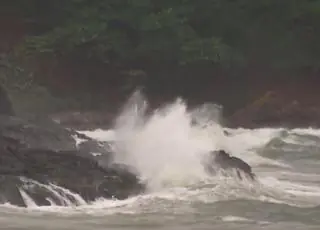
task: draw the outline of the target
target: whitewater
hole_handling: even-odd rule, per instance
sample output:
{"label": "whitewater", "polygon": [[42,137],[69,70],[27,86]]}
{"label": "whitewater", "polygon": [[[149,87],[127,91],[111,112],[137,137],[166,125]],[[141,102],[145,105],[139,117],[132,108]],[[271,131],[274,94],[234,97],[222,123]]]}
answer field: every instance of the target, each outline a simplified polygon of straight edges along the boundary
{"label": "whitewater", "polygon": [[[72,194],[80,205],[63,207],[54,205],[39,208],[26,193],[21,192],[28,208],[21,208],[8,204],[0,205],[0,229],[58,229],[86,230],[95,229],[219,229],[223,230],[234,229],[320,229],[320,130],[310,128],[304,129],[271,128],[249,129],[240,128],[236,129],[225,128],[221,123],[222,118],[221,107],[214,104],[206,103],[195,108],[189,108],[183,99],[178,99],[157,109],[151,111],[145,98],[140,93],[135,93],[126,104],[110,130],[97,129],[93,131],[79,130],[79,132],[101,141],[109,142],[116,153],[115,162],[128,164],[147,185],[146,193],[120,201],[116,200],[97,199],[94,203],[86,203],[78,194]],[[202,156],[210,150],[223,149],[249,163],[258,177],[256,182],[240,181],[235,177],[218,174],[214,176],[207,176],[201,164]]]}

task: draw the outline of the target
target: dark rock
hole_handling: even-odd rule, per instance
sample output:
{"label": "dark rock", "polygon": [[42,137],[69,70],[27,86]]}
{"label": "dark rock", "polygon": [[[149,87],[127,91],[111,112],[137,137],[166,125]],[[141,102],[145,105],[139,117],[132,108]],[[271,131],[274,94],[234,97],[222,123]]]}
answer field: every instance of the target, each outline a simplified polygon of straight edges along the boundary
{"label": "dark rock", "polygon": [[97,161],[100,166],[104,167],[108,167],[112,161],[113,160],[113,156],[111,148],[110,143],[103,142],[99,142],[94,140],[86,140],[88,141],[81,142],[77,147],[80,153],[83,153],[86,157],[89,152],[90,156],[88,157],[94,158],[96,162]]}
{"label": "dark rock", "polygon": [[288,98],[278,93],[270,91],[261,97],[229,117],[229,126],[234,127],[240,127],[254,128],[263,126],[274,127],[304,127],[315,126],[319,127],[320,123],[320,108],[306,103],[300,103],[299,100]]}
{"label": "dark rock", "polygon": [[[44,120],[35,123],[15,117],[0,116],[0,203],[8,202],[20,206],[25,206],[25,197],[20,196],[22,192],[24,196],[28,196],[38,205],[48,205],[52,204],[61,205],[78,205],[84,202],[89,202],[101,197],[104,198],[111,198],[124,199],[144,191],[144,185],[140,183],[136,173],[124,166],[113,165],[111,161],[111,151],[104,147],[105,143],[98,143],[82,134],[79,134],[71,130],[66,130],[55,123]],[[77,146],[72,134],[85,140]],[[92,154],[96,152],[101,153],[100,157]]]}
{"label": "dark rock", "polygon": [[231,133],[229,131],[225,130],[223,130],[223,134],[226,136],[231,136]]}
{"label": "dark rock", "polygon": [[47,121],[41,120],[36,121],[24,119],[12,116],[0,116],[0,134],[4,137],[12,138],[17,141],[22,145],[24,145],[29,148],[43,149],[56,150],[76,150],[76,143],[73,137],[71,132],[55,123],[48,120]]}
{"label": "dark rock", "polygon": [[[108,143],[99,142],[83,134],[77,132],[71,129],[66,129],[50,119],[41,117],[33,117],[23,118],[11,116],[0,116],[0,132],[3,137],[7,137],[15,140],[19,142],[21,146],[25,146],[26,148],[37,149],[43,149],[57,151],[63,151],[78,150],[76,154],[88,157],[93,159],[93,155],[88,153],[98,152],[105,155],[110,155],[110,148],[108,148]],[[74,138],[82,139],[82,141],[79,145]]]}
{"label": "dark rock", "polygon": [[5,203],[9,203],[13,205],[22,206],[20,207],[25,207],[26,205],[23,199],[19,190],[20,189],[18,188],[22,186],[22,182],[20,181],[19,177],[12,175],[0,175],[0,202],[1,204]]}
{"label": "dark rock", "polygon": [[220,151],[216,151],[210,152],[207,158],[205,158],[204,165],[206,171],[210,174],[214,174],[221,169],[224,170],[230,171],[235,170],[236,174],[239,179],[243,179],[241,173],[243,173],[246,177],[252,179],[250,180],[255,180],[255,175],[252,171],[252,170],[251,166],[239,158],[230,155],[221,149]]}
{"label": "dark rock", "polygon": [[109,113],[111,112],[95,111],[88,111],[84,112],[74,111],[70,111],[68,112],[63,112],[57,113],[50,115],[51,120],[52,119],[58,123],[62,126],[69,128],[71,128],[81,130],[91,130],[101,128],[109,128],[112,123],[115,116],[116,115]]}
{"label": "dark rock", "polygon": [[0,87],[0,114],[5,115],[14,115],[14,111],[10,100],[5,89],[1,86]]}

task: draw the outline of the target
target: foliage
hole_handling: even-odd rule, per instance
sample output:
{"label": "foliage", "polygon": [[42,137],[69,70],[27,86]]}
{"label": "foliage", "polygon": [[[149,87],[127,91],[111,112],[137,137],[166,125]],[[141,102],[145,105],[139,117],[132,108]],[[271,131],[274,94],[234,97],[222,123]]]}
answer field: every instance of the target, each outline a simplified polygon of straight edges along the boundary
{"label": "foliage", "polygon": [[108,63],[134,62],[161,63],[166,62],[180,64],[202,61],[207,61],[224,65],[259,65],[263,64],[275,68],[300,68],[305,67],[320,68],[320,23],[320,0],[263,0],[259,1],[245,0],[163,0],[159,1],[149,0],[59,0],[53,1],[29,0],[27,4],[22,1],[12,1],[12,5],[19,9],[34,28],[19,51],[29,55],[46,55],[58,57],[90,59]]}

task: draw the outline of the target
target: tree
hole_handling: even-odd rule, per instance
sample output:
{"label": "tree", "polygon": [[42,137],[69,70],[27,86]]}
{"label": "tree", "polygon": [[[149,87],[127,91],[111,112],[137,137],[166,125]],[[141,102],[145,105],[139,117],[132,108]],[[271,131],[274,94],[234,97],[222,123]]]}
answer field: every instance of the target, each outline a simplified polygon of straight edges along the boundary
{"label": "tree", "polygon": [[294,69],[310,66],[319,68],[320,46],[317,41],[320,37],[320,6],[319,1],[311,0],[265,0],[261,1],[241,0],[164,0],[160,1],[146,0],[72,0],[66,1],[60,0],[52,1],[32,0],[26,1],[11,1],[11,7],[16,7],[21,12],[32,27],[30,35],[22,46],[23,54],[72,59],[80,58],[106,63],[166,63],[185,64],[202,61],[235,67],[241,65],[265,65],[271,68]]}

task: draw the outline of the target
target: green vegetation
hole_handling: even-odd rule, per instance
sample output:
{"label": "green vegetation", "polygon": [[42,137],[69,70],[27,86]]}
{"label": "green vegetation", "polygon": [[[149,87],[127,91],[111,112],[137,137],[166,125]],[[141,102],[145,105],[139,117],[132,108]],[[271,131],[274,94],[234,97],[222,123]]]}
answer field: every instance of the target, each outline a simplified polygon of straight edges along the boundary
{"label": "green vegetation", "polygon": [[11,1],[11,5],[19,10],[31,26],[32,30],[22,46],[25,55],[50,55],[56,58],[71,58],[80,57],[112,64],[131,63],[145,63],[152,64],[156,63],[185,64],[202,61],[206,61],[232,67],[250,65],[256,65],[269,66],[275,68],[318,68],[320,53],[320,0],[262,0],[258,1],[246,0],[146,0],[58,0],[52,1],[31,0],[27,1]]}
{"label": "green vegetation", "polygon": [[[7,64],[5,76],[18,75],[23,87],[34,84],[35,79],[52,87],[55,78],[72,75],[73,79],[64,80],[63,85],[75,81],[95,90],[101,83],[128,91],[133,82],[147,79],[148,84],[157,87],[166,83],[172,92],[181,81],[173,78],[183,74],[185,84],[195,84],[190,76],[185,76],[189,68],[203,69],[203,66],[225,73],[237,73],[244,69],[245,74],[252,69],[262,71],[268,70],[289,73],[301,73],[306,76],[319,72],[320,62],[320,0],[119,0],[5,0],[1,2],[0,15],[14,15],[21,23],[25,33],[22,40],[15,45],[8,56],[10,60],[14,60],[15,67],[10,69]],[[203,79],[214,74],[206,74],[204,69],[200,74]],[[182,87],[181,91],[185,92],[194,87]],[[92,81],[99,82],[94,86],[89,86]],[[105,82],[100,80],[105,77]]]}

